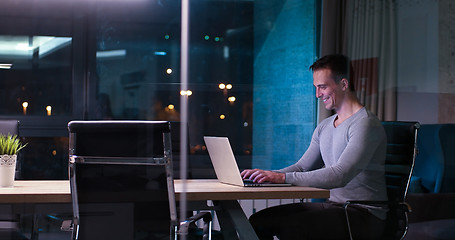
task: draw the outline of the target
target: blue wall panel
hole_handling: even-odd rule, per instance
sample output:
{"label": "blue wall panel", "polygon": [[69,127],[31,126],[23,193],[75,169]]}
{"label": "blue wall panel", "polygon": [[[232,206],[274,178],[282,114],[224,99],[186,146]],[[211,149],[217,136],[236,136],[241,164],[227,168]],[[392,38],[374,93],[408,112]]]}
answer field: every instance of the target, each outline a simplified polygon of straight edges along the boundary
{"label": "blue wall panel", "polygon": [[291,164],[298,160],[308,146],[316,123],[316,101],[311,73],[308,69],[315,59],[316,46],[315,41],[315,1],[288,0],[286,1],[278,0],[255,2],[255,50],[254,73],[253,138],[253,168],[278,169]]}

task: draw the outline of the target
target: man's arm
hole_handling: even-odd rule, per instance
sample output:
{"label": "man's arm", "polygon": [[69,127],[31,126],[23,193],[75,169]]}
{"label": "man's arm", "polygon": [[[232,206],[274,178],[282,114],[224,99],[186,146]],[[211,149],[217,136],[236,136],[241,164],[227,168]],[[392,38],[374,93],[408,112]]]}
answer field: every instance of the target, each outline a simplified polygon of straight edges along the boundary
{"label": "man's arm", "polygon": [[377,125],[369,121],[361,121],[360,124],[351,127],[349,135],[349,140],[344,150],[336,161],[330,166],[312,171],[304,172],[290,172],[286,173],[286,182],[296,185],[316,187],[330,189],[343,187],[362,171],[370,162],[375,154],[382,153],[380,146],[385,148],[385,135],[382,127],[380,123]]}
{"label": "man's arm", "polygon": [[304,154],[297,163],[282,169],[278,170],[270,171],[259,169],[247,169],[241,172],[241,176],[245,179],[249,179],[260,183],[265,182],[282,183],[286,182],[285,172],[299,172],[308,171],[322,167],[323,163],[319,148],[319,142],[318,138],[319,134],[319,127],[313,132],[312,140],[309,147]]}

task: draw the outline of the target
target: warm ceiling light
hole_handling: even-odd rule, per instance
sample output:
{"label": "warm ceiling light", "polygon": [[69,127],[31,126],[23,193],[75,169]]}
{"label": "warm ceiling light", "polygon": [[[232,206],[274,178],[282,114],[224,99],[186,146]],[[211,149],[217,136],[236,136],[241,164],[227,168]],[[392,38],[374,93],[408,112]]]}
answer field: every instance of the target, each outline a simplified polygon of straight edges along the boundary
{"label": "warm ceiling light", "polygon": [[231,102],[235,102],[236,100],[237,99],[233,96],[232,96],[228,98],[228,101]]}
{"label": "warm ceiling light", "polygon": [[226,87],[228,89],[232,89],[232,84],[227,84]]}
{"label": "warm ceiling light", "polygon": [[223,114],[222,114],[218,117],[222,120],[225,119],[226,116]]}
{"label": "warm ceiling light", "polygon": [[172,104],[169,104],[168,107],[169,110],[172,110],[176,107]]}
{"label": "warm ceiling light", "polygon": [[180,95],[185,96],[191,96],[192,95],[192,91],[190,90],[181,90],[180,93]]}
{"label": "warm ceiling light", "polygon": [[49,116],[51,115],[52,107],[51,106],[47,106],[46,109],[48,117]]}
{"label": "warm ceiling light", "polygon": [[226,87],[226,85],[222,83],[219,84],[219,89],[225,89]]}
{"label": "warm ceiling light", "polygon": [[25,101],[25,102],[22,103],[23,110],[23,114],[26,115],[27,114],[27,110],[29,103]]}
{"label": "warm ceiling light", "polygon": [[170,68],[168,68],[166,71],[167,74],[170,74],[174,71]]}

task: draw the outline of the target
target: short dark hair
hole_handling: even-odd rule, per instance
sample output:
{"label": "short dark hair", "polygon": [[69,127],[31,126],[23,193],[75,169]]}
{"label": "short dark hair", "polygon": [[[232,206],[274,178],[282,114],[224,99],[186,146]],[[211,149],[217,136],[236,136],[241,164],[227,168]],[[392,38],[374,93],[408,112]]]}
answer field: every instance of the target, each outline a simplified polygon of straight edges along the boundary
{"label": "short dark hair", "polygon": [[314,72],[323,69],[327,69],[331,70],[331,72],[336,83],[338,83],[344,78],[348,79],[349,85],[349,89],[354,92],[355,90],[354,84],[349,75],[350,71],[350,62],[348,57],[344,55],[340,54],[334,54],[328,55],[320,58],[312,64],[312,65],[308,68]]}

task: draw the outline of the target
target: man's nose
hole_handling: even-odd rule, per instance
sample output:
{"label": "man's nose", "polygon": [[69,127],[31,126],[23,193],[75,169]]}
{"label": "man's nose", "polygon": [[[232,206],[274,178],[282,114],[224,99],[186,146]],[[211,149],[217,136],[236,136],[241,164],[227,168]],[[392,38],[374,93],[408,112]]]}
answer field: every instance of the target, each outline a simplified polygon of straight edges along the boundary
{"label": "man's nose", "polygon": [[321,96],[321,94],[318,88],[316,88],[316,98],[320,98]]}

